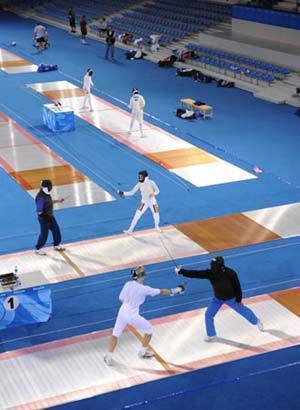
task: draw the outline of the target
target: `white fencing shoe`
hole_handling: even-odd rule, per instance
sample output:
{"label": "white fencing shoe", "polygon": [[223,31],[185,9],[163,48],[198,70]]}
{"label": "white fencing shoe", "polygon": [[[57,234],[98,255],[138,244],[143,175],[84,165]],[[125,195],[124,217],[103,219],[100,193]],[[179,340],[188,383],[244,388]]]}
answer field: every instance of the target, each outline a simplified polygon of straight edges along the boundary
{"label": "white fencing shoe", "polygon": [[58,251],[62,252],[60,251],[64,251],[67,249],[61,245],[56,245],[58,246],[54,246],[54,250]]}
{"label": "white fencing shoe", "polygon": [[107,354],[104,356],[104,361],[108,366],[112,366],[113,365],[113,361],[111,356]]}
{"label": "white fencing shoe", "polygon": [[257,326],[259,330],[259,331],[264,332],[264,327],[263,323],[259,320],[258,319]]}
{"label": "white fencing shoe", "polygon": [[154,357],[154,353],[146,350],[145,352],[141,351],[138,352],[138,356],[141,358],[150,358]]}
{"label": "white fencing shoe", "polygon": [[206,336],[204,339],[205,342],[211,342],[215,340],[216,338],[216,336]]}
{"label": "white fencing shoe", "polygon": [[42,256],[46,256],[48,254],[42,249],[36,249],[35,252],[35,254]]}

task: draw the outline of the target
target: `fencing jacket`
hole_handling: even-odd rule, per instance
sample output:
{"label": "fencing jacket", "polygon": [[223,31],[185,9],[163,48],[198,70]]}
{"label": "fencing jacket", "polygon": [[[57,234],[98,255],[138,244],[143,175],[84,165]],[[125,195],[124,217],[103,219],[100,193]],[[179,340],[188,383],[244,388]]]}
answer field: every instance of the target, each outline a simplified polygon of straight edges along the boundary
{"label": "fencing jacket", "polygon": [[145,106],[145,101],[142,95],[138,94],[134,94],[130,99],[129,106],[133,113],[139,112],[143,110]]}
{"label": "fencing jacket", "polygon": [[85,77],[84,75],[83,85],[83,89],[89,93],[90,93],[91,89],[91,88],[94,84],[93,85],[92,77],[88,74],[90,73],[86,73]]}
{"label": "fencing jacket", "polygon": [[[138,190],[140,190],[143,204],[144,203],[148,203],[152,199],[156,203],[155,196],[159,194],[159,189],[155,182],[147,177],[146,177],[144,182],[139,182],[135,185],[131,191],[124,192],[125,197],[126,196],[131,196],[135,194]],[[155,194],[152,197],[151,194]]]}
{"label": "fencing jacket", "polygon": [[236,299],[236,302],[240,303],[242,299],[242,292],[239,280],[237,275],[235,271],[227,267],[225,267],[220,270],[214,273],[211,269],[201,270],[189,270],[181,269],[178,273],[186,277],[202,279],[208,279],[213,287],[215,297],[221,300],[225,301],[234,298]]}

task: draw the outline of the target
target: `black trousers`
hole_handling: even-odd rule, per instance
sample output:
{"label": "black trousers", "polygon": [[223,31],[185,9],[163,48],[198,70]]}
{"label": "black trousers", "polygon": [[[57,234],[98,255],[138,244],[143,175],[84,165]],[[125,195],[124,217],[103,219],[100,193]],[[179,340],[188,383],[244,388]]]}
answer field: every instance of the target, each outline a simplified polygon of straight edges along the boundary
{"label": "black trousers", "polygon": [[38,217],[38,218],[40,225],[40,234],[36,245],[36,249],[41,249],[45,244],[47,240],[49,232],[49,229],[52,233],[53,239],[53,244],[54,246],[58,246],[61,242],[61,234],[60,229],[55,218],[52,215],[51,219],[43,217]]}

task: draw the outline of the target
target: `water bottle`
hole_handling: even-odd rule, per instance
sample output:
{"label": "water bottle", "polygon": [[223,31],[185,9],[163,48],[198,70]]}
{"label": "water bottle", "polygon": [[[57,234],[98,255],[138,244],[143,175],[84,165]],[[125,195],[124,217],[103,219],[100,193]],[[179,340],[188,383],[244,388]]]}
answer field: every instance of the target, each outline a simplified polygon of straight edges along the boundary
{"label": "water bottle", "polygon": [[18,266],[15,266],[14,269],[14,273],[16,277],[16,286],[19,286],[21,283],[20,279],[19,281],[19,277],[18,275],[19,271]]}

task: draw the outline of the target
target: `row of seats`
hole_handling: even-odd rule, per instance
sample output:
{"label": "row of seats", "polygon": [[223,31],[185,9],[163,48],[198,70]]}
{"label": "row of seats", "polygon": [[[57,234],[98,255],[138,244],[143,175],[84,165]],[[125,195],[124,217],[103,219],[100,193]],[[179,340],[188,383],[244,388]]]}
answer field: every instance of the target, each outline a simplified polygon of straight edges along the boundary
{"label": "row of seats", "polygon": [[136,37],[147,37],[152,34],[161,34],[160,43],[168,44],[172,42],[175,38],[180,39],[178,38],[183,38],[185,34],[183,32],[179,33],[179,32],[168,29],[161,27],[162,28],[155,27],[155,30],[152,26],[140,24],[136,22],[133,24],[128,24],[121,22],[112,21],[111,25],[117,34],[122,34],[126,32],[132,33]]}
{"label": "row of seats", "polygon": [[[204,26],[205,21],[204,19],[198,22],[200,23],[196,25],[188,25],[181,23],[177,23],[170,21],[150,17],[146,16],[143,18],[141,18],[135,14],[132,14],[132,17],[128,17],[129,13],[125,13],[124,16],[132,20],[132,24],[139,23],[146,25],[160,25],[165,27],[172,28],[176,30],[183,31],[186,33],[196,33],[198,32],[200,28]],[[118,21],[116,22],[124,21],[124,19],[118,18],[113,18],[112,21]],[[153,29],[155,30],[155,26]]]}
{"label": "row of seats", "polygon": [[[81,2],[78,0],[73,0],[72,4],[78,21],[81,15],[85,15],[88,20],[97,19],[102,16],[111,14],[119,11],[136,3],[136,0],[106,0],[96,1],[86,0],[85,2]],[[59,20],[66,20],[67,16],[68,10],[70,6],[68,3],[63,4],[60,0],[55,0],[55,1],[44,3],[34,8],[37,14],[45,16],[54,17]]]}
{"label": "row of seats", "polygon": [[190,43],[187,45],[188,49],[204,56],[208,56],[222,60],[228,60],[232,63],[237,64],[248,67],[252,67],[257,70],[266,71],[267,73],[271,73],[280,77],[287,75],[291,73],[290,69],[286,67],[269,63],[264,61],[230,52],[218,49],[212,48]]}
{"label": "row of seats", "polygon": [[[187,35],[196,33],[203,29],[208,28],[218,23],[226,20],[230,11],[230,6],[223,7],[222,5],[206,1],[193,1],[187,6],[181,2],[166,0],[159,0],[150,4],[141,5],[130,11],[123,13],[121,17],[115,17],[110,21],[115,30],[119,32],[129,32],[135,35],[138,32],[142,36],[142,32],[148,35],[155,33],[163,35],[159,42],[167,44],[175,40],[179,40]],[[226,13],[222,13],[225,9]]]}
{"label": "row of seats", "polygon": [[261,9],[252,7],[248,7],[239,5],[234,5],[232,8],[232,17],[236,19],[245,20],[265,24],[300,30],[300,14],[288,12],[284,12],[271,10]]}
{"label": "row of seats", "polygon": [[172,14],[179,15],[191,16],[195,18],[201,17],[204,14],[214,14],[215,16],[219,15],[225,18],[223,19],[228,18],[228,14],[221,13],[217,13],[211,8],[210,10],[209,8],[196,10],[196,11],[192,10],[187,7],[179,6],[180,7],[165,6],[158,3],[156,3],[151,6],[152,5],[147,5],[140,9],[145,12],[145,13],[152,8],[157,9],[166,13]]}
{"label": "row of seats", "polygon": [[223,70],[224,74],[236,76],[239,75],[240,77],[245,76],[251,79],[255,79],[258,84],[259,81],[267,83],[270,85],[275,79],[274,74],[269,74],[254,70],[252,70],[217,59],[205,56],[200,56],[199,60],[204,66],[204,67],[208,66],[217,68]]}
{"label": "row of seats", "polygon": [[179,25],[179,24],[183,25],[185,30],[189,29],[191,25],[192,26],[198,26],[200,21],[204,20],[212,24],[224,21],[224,19],[222,16],[213,14],[201,13],[197,18],[185,16],[170,15],[170,13],[161,12],[155,12],[147,11],[136,11],[126,12],[122,15],[126,17],[136,18],[140,20],[151,21],[157,21],[161,24],[167,24],[172,25],[176,24]]}
{"label": "row of seats", "polygon": [[[170,21],[177,21],[182,23],[191,24],[197,24],[199,17],[190,16],[179,14],[170,14],[170,12],[166,12],[161,10],[155,9],[147,9],[146,12],[147,16],[156,17],[162,17],[169,20]],[[216,18],[220,19],[217,14],[211,13],[203,12],[202,16],[208,19],[211,15],[215,20]],[[145,10],[143,13],[143,9],[137,9],[141,11],[135,12],[141,15],[145,16]],[[223,17],[222,20],[223,22]]]}
{"label": "row of seats", "polygon": [[112,20],[111,18],[111,23],[114,28],[119,27],[121,28],[127,26],[137,27],[142,29],[149,30],[153,35],[153,33],[158,34],[164,34],[168,36],[172,37],[175,39],[182,39],[186,34],[185,32],[177,29],[156,25],[158,26],[153,26],[153,24],[149,23],[148,24],[137,20],[134,20],[126,18],[113,18]]}
{"label": "row of seats", "polygon": [[162,5],[172,8],[174,10],[191,9],[192,12],[199,10],[210,10],[214,9],[214,10],[217,14],[218,12],[231,14],[231,5],[220,4],[220,3],[208,1],[197,1],[199,2],[192,1],[188,3],[184,3],[180,0],[179,1],[169,0],[159,0],[159,4]]}

